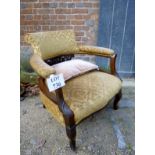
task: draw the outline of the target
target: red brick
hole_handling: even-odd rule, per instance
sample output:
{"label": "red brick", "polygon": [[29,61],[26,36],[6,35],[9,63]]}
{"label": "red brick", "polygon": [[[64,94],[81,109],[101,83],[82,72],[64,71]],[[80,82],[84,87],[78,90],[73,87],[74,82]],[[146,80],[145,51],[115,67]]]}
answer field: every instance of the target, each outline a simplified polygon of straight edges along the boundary
{"label": "red brick", "polygon": [[65,26],[65,29],[73,29],[73,26],[69,25]]}
{"label": "red brick", "polygon": [[56,30],[56,26],[51,26],[50,24],[49,29],[50,30]]}
{"label": "red brick", "polygon": [[70,21],[62,20],[58,21],[55,21],[55,25],[69,25],[70,23]]}
{"label": "red brick", "polygon": [[84,32],[81,32],[77,31],[75,32],[76,36],[84,36]]}
{"label": "red brick", "polygon": [[83,19],[83,15],[74,15],[74,19],[81,19],[79,20]]}
{"label": "red brick", "polygon": [[24,30],[20,30],[20,35],[24,35],[25,33],[25,31]]}
{"label": "red brick", "polygon": [[38,24],[43,25],[54,25],[54,21],[46,20],[42,20],[40,21],[39,19]]}
{"label": "red brick", "polygon": [[48,15],[42,15],[42,19],[45,20],[50,19],[50,16]]}
{"label": "red brick", "polygon": [[32,9],[23,9],[23,11],[22,9],[20,13],[23,14],[32,14],[33,13]]}
{"label": "red brick", "polygon": [[94,3],[93,6],[93,8],[99,8],[99,3]]}
{"label": "red brick", "polygon": [[72,9],[72,13],[75,14],[79,14],[88,13],[88,9]]}
{"label": "red brick", "polygon": [[44,9],[40,8],[42,9],[33,9],[33,13],[36,14],[54,14],[54,10],[50,9]]}
{"label": "red brick", "polygon": [[72,13],[71,9],[67,9],[59,8],[60,9],[55,9],[55,13],[58,14],[71,14]]}
{"label": "red brick", "polygon": [[24,20],[25,19],[25,15],[20,14],[22,15],[20,15],[20,20]]}
{"label": "red brick", "polygon": [[84,3],[84,7],[86,7],[91,8],[93,5],[93,3]]}
{"label": "red brick", "polygon": [[33,3],[25,3],[21,2],[20,7],[21,11],[23,9],[33,8]]}
{"label": "red brick", "polygon": [[49,26],[42,26],[42,30],[49,30]]}
{"label": "red brick", "polygon": [[57,2],[72,2],[72,0],[57,0]]}
{"label": "red brick", "polygon": [[84,21],[79,20],[75,20],[70,22],[72,23],[70,24],[75,25],[84,25]]}
{"label": "red brick", "polygon": [[50,13],[50,19],[55,20],[53,19],[57,19],[57,15],[52,15],[54,14],[51,15]]}
{"label": "red brick", "polygon": [[34,20],[40,20],[42,16],[40,15],[34,15]]}
{"label": "red brick", "polygon": [[79,0],[73,0],[73,2],[79,2]]}
{"label": "red brick", "polygon": [[44,2],[45,3],[50,1],[48,0],[39,0],[39,2]]}
{"label": "red brick", "polygon": [[75,19],[74,15],[70,14],[68,14],[67,16],[66,14],[66,19],[69,20]]}
{"label": "red brick", "polygon": [[66,19],[66,15],[58,15],[58,19]]}
{"label": "red brick", "polygon": [[34,8],[41,8],[42,7],[41,3],[34,3]]}
{"label": "red brick", "polygon": [[77,31],[83,30],[84,31],[88,31],[89,29],[89,27],[87,26],[74,26],[74,30]]}
{"label": "red brick", "polygon": [[49,8],[49,3],[42,3],[42,8]]}
{"label": "red brick", "polygon": [[82,18],[85,19],[90,19],[91,16],[89,15],[82,15]]}
{"label": "red brick", "polygon": [[33,20],[33,15],[32,14],[28,14],[24,16],[26,17],[23,19],[28,20]]}
{"label": "red brick", "polygon": [[66,27],[61,25],[62,26],[57,26],[57,30],[62,30],[66,29]]}
{"label": "red brick", "polygon": [[21,2],[37,2],[39,0],[21,0]]}
{"label": "red brick", "polygon": [[33,28],[34,31],[41,31],[41,26],[39,25],[34,25]]}
{"label": "red brick", "polygon": [[68,8],[68,4],[64,2],[63,3],[59,3],[58,7],[59,5],[59,8]]}

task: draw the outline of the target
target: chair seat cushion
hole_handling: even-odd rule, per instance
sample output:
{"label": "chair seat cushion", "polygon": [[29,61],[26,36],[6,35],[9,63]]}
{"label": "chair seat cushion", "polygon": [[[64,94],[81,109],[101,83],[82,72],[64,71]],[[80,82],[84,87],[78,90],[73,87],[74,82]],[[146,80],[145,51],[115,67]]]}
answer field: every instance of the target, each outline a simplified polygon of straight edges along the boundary
{"label": "chair seat cushion", "polygon": [[[66,82],[66,84],[63,88],[63,92],[64,98],[66,102],[72,110],[74,113],[74,118],[77,125],[81,120],[82,120],[93,113],[101,109],[107,105],[108,101],[109,101],[120,91],[121,87],[121,80],[116,77],[112,75],[98,71],[94,71],[90,72],[72,79]],[[61,113],[59,110],[57,105],[55,104],[50,100],[41,92],[41,97],[43,102],[47,108],[58,121],[62,124],[64,124],[64,121]]]}

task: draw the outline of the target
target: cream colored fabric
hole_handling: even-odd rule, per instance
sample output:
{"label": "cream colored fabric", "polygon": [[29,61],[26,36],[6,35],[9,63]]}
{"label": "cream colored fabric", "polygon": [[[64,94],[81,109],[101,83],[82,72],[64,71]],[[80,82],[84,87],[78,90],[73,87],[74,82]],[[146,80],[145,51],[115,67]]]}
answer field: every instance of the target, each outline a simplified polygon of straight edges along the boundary
{"label": "cream colored fabric", "polygon": [[[121,88],[121,81],[116,77],[109,74],[98,71],[93,71],[75,78],[68,81],[63,89],[64,98],[66,102],[72,110],[74,112],[76,125],[77,124],[82,120],[91,114],[101,109],[105,106],[107,105],[108,101],[118,93]],[[41,98],[44,104],[47,108],[50,113],[62,124],[64,124],[63,118],[61,113],[56,105],[52,102],[41,92]]]}
{"label": "cream colored fabric", "polygon": [[75,53],[78,51],[79,51],[75,38],[74,31],[70,30],[61,30],[57,31],[53,31],[41,32],[29,33],[25,35],[25,40],[28,44],[29,42],[33,48],[34,52],[35,53],[36,53],[42,57],[44,59],[55,57],[60,55],[64,55],[70,53]]}
{"label": "cream colored fabric", "polygon": [[72,78],[73,77],[78,76],[76,75],[80,75],[92,70],[98,69],[98,66],[89,62],[77,59],[72,59],[74,60],[71,60],[63,62],[57,64],[52,66],[56,71],[57,75],[58,74],[62,73],[64,77],[65,81]]}
{"label": "cream colored fabric", "polygon": [[83,46],[79,46],[79,49],[81,53],[95,54],[102,55],[113,55],[114,53],[115,52],[111,49],[100,47],[96,46],[82,45]]}
{"label": "cream colored fabric", "polygon": [[42,59],[38,54],[33,54],[33,55],[30,59],[30,63],[32,67],[41,77],[46,78],[51,74],[54,74],[56,72],[54,68],[45,63]]}

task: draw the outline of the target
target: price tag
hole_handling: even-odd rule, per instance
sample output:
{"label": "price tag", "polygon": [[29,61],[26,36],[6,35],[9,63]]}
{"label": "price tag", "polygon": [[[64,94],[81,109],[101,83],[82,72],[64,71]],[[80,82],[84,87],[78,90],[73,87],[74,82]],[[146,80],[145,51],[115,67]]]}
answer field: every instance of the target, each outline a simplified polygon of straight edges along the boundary
{"label": "price tag", "polygon": [[62,72],[61,74],[55,75],[51,75],[46,79],[46,83],[50,92],[55,90],[64,86],[65,84]]}

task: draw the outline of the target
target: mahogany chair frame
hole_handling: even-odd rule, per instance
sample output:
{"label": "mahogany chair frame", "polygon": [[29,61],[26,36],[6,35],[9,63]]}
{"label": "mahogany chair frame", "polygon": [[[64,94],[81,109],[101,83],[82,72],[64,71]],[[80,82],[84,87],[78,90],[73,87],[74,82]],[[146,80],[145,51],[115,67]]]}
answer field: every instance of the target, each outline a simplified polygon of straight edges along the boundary
{"label": "mahogany chair frame", "polygon": [[[71,149],[74,151],[76,150],[76,126],[74,118],[74,113],[67,104],[64,100],[62,88],[57,89],[55,92],[56,92],[56,96],[49,92],[47,87],[45,83],[45,79],[41,77],[39,77],[39,87],[42,92],[51,100],[58,105],[60,111],[62,112],[65,124],[66,132],[67,136],[68,136]],[[110,59],[110,72],[108,72],[108,73],[118,77],[120,78],[117,73],[116,71],[116,67],[115,66],[117,54],[112,54],[114,55],[99,55],[97,56],[102,56]],[[73,54],[71,55],[65,55],[54,58],[52,58],[44,61],[48,64],[51,65],[68,60],[75,56]],[[118,103],[121,98],[122,94],[122,93],[121,89],[114,97],[113,109],[116,110],[118,109]],[[105,72],[101,68],[100,71]],[[96,53],[95,54],[96,56]],[[45,109],[45,106],[44,107]]]}

